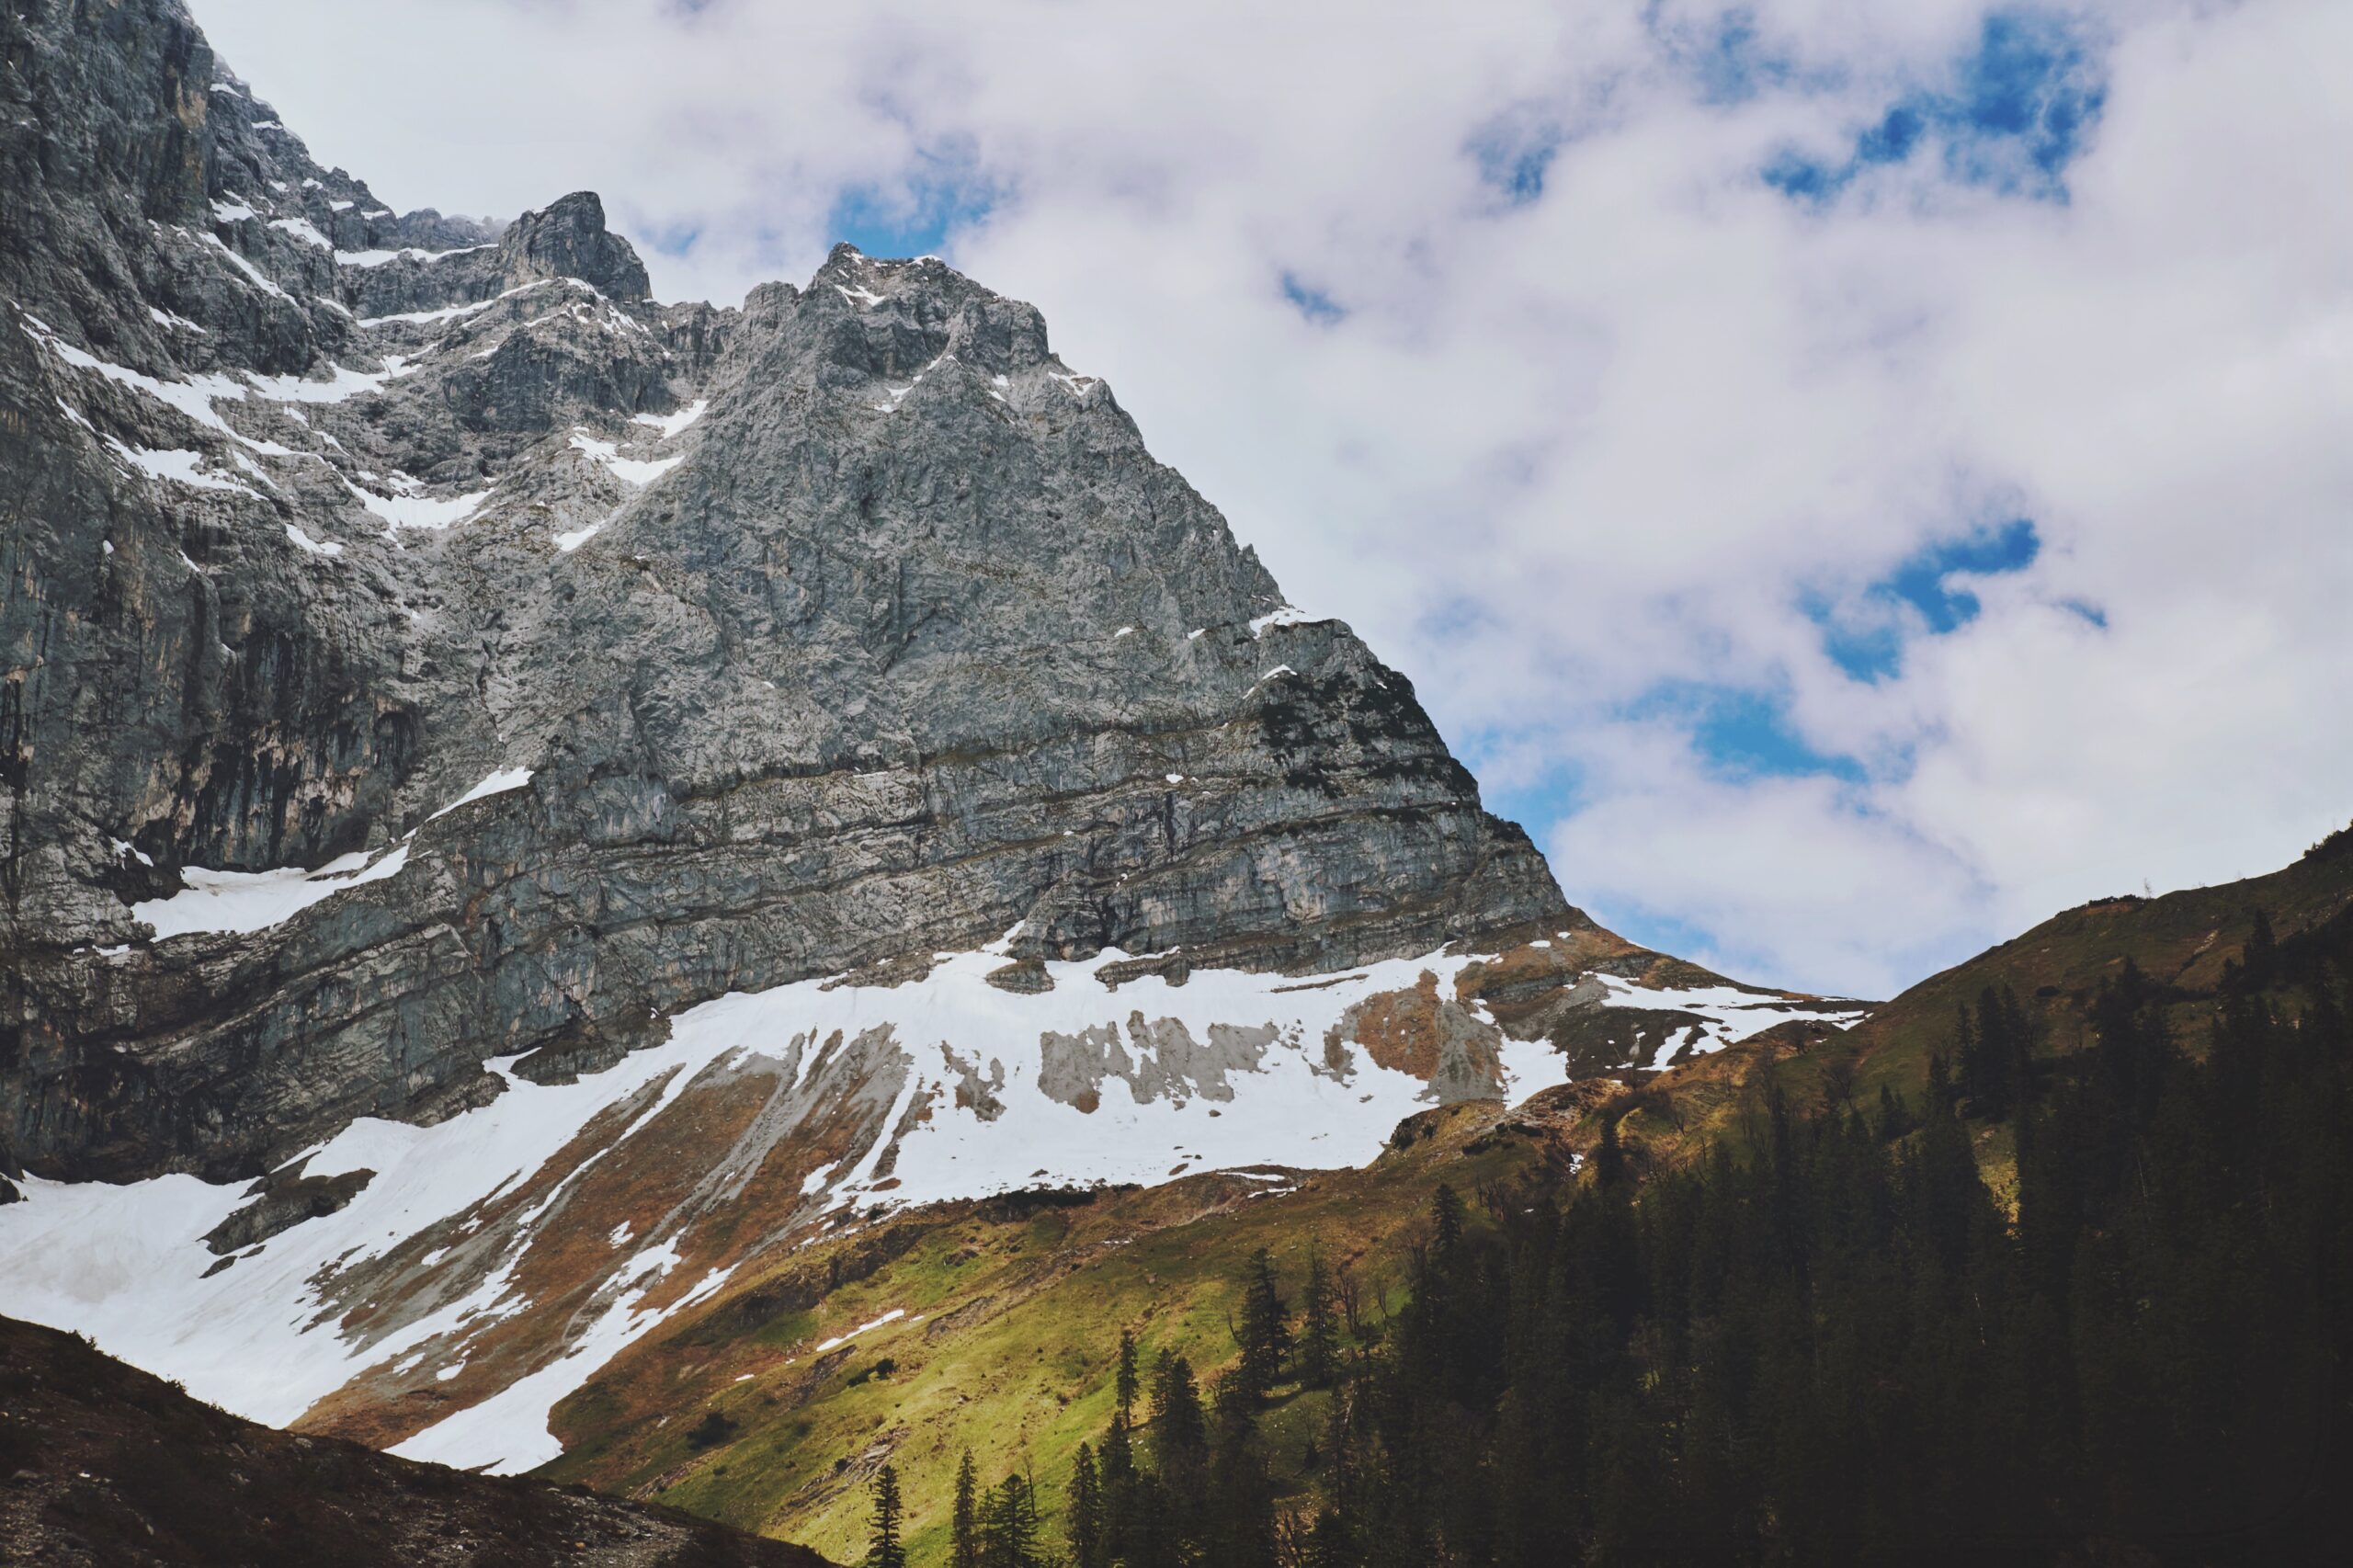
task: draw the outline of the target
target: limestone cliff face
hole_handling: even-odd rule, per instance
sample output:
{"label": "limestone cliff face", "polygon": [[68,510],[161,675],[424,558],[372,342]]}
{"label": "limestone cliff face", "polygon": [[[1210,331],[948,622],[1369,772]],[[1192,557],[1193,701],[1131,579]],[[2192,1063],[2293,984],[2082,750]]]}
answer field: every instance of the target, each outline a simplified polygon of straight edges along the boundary
{"label": "limestone cliff face", "polygon": [[36,6],[0,21],[0,1162],[58,1176],[250,1173],[364,1115],[431,1120],[498,1093],[492,1056],[561,1074],[612,1062],[700,1001],[1010,937],[1006,985],[1111,949],[1176,965],[1313,971],[1577,922],[1523,834],[1487,814],[1401,677],[1337,622],[1302,618],[1213,508],[1150,453],[1108,387],[1056,358],[1040,314],[932,261],[881,261],[838,248],[806,288],[764,285],[736,309],[654,303],[640,259],[585,193],[500,226],[382,209],[360,180],[318,166],[168,0],[106,8]]}

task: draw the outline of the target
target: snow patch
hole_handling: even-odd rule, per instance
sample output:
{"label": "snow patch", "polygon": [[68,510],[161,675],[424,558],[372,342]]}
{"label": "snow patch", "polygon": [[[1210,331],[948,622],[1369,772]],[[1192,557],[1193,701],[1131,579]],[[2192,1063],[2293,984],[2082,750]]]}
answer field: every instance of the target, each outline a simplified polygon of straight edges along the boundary
{"label": "snow patch", "polygon": [[699,399],[684,409],[665,416],[642,413],[633,416],[633,422],[654,427],[659,432],[657,439],[665,440],[671,438],[694,423],[705,413],[709,405],[708,400]]}
{"label": "snow patch", "polygon": [[342,891],[394,875],[405,864],[406,842],[371,860],[367,851],[354,851],[312,871],[294,868],[250,873],[188,867],[180,871],[186,889],[166,898],[139,902],[131,906],[133,916],[154,926],[156,940],[196,932],[245,933],[267,928]]}
{"label": "snow patch", "polygon": [[371,513],[385,522],[388,534],[405,528],[438,531],[471,518],[492,494],[490,489],[444,499],[420,494],[381,495],[345,480],[346,488]]}
{"label": "snow patch", "polygon": [[851,1329],[841,1335],[826,1339],[813,1347],[812,1353],[821,1355],[846,1344],[859,1335],[896,1321],[905,1316],[904,1309],[893,1309],[876,1318]]}
{"label": "snow patch", "polygon": [[270,295],[292,304],[292,297],[258,269],[252,262],[230,247],[216,235],[207,234],[201,237],[235,267],[255,286]]}
{"label": "snow patch", "polygon": [[201,471],[205,455],[196,450],[147,449],[131,446],[109,436],[102,437],[117,456],[131,466],[153,477],[164,479],[194,488],[241,493],[261,499],[259,494],[238,481]]}
{"label": "snow patch", "polygon": [[521,788],[529,784],[534,775],[534,770],[526,767],[494,771],[458,798],[433,813],[427,820],[436,820],[472,801],[491,795]]}
{"label": "snow patch", "polygon": [[289,522],[284,527],[290,541],[306,552],[325,557],[338,556],[345,548],[340,542],[320,540],[313,538],[295,524]]}
{"label": "snow patch", "polygon": [[1251,635],[1256,639],[1270,627],[1311,624],[1322,618],[1312,617],[1293,607],[1286,605],[1275,611],[1254,619],[1248,623]]}
{"label": "snow patch", "polygon": [[620,458],[616,443],[599,440],[575,429],[570,436],[570,447],[586,454],[626,483],[640,486],[652,483],[684,460],[684,454],[651,460]]}
{"label": "snow patch", "polygon": [[393,249],[373,249],[333,252],[338,265],[366,268],[382,266],[404,257],[429,262],[449,256],[491,247],[487,244],[436,251],[415,246]]}
{"label": "snow patch", "polygon": [[272,219],[268,226],[288,233],[295,238],[323,250],[332,250],[332,244],[306,218]]}

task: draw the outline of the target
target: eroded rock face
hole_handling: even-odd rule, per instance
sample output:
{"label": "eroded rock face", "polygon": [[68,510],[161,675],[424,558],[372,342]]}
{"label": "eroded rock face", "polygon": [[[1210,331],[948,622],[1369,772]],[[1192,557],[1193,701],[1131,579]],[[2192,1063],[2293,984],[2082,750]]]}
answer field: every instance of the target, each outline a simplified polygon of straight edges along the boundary
{"label": "eroded rock face", "polygon": [[[531,1051],[547,1073],[597,1071],[707,998],[1010,937],[1007,983],[1116,947],[1166,974],[1207,965],[1308,972],[1570,916],[1527,837],[1486,813],[1402,678],[1337,622],[1301,618],[1211,506],[1152,456],[1108,387],[1055,358],[1040,314],[932,261],[882,262],[838,248],[806,288],[766,285],[735,309],[653,303],[642,264],[585,192],[502,226],[381,208],[361,180],[318,166],[168,0],[130,0],[97,17],[63,6],[0,17],[0,199],[12,235],[0,258],[0,952],[8,979],[0,1054],[0,1134],[25,1166],[44,1176],[251,1175],[361,1115],[431,1119],[498,1093],[484,1060]],[[278,920],[153,938],[137,907],[188,896],[188,873],[320,870],[345,881]]]}

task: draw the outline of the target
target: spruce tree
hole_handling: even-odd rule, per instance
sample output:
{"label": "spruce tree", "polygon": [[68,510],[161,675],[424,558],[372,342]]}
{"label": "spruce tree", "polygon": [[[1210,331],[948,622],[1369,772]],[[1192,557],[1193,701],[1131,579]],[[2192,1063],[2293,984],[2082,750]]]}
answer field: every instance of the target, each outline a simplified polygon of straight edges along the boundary
{"label": "spruce tree", "polygon": [[969,1449],[962,1453],[956,1478],[950,1524],[949,1568],[980,1568],[980,1540],[976,1471]]}
{"label": "spruce tree", "polygon": [[1154,1418],[1150,1431],[1157,1483],[1170,1494],[1171,1503],[1184,1517],[1200,1504],[1207,1451],[1207,1425],[1192,1371],[1186,1358],[1164,1350],[1155,1366]]}
{"label": "spruce tree", "polygon": [[1095,1456],[1090,1446],[1082,1441],[1075,1455],[1067,1506],[1066,1530],[1071,1548],[1073,1568],[1105,1568],[1109,1559],[1106,1548],[1106,1525],[1103,1493]]}
{"label": "spruce tree", "polygon": [[1463,1202],[1449,1184],[1440,1183],[1433,1195],[1432,1210],[1435,1251],[1442,1256],[1449,1255],[1457,1248],[1463,1235],[1465,1218]]}
{"label": "spruce tree", "polygon": [[902,1506],[899,1483],[894,1467],[886,1463],[875,1477],[871,1490],[873,1510],[870,1517],[869,1547],[863,1561],[864,1568],[906,1568],[906,1555],[902,1540]]}
{"label": "spruce tree", "polygon": [[1041,1526],[1032,1484],[1023,1474],[1009,1473],[987,1494],[982,1504],[979,1532],[979,1568],[1043,1568],[1046,1559],[1040,1543]]}
{"label": "spruce tree", "polygon": [[1624,1178],[1625,1165],[1618,1125],[1620,1117],[1605,1113],[1598,1142],[1593,1162],[1596,1183],[1605,1188],[1614,1187]]}
{"label": "spruce tree", "polygon": [[1115,1385],[1115,1401],[1121,1426],[1132,1426],[1133,1410],[1140,1390],[1137,1347],[1132,1332],[1123,1328],[1120,1335]]}
{"label": "spruce tree", "polygon": [[1282,1377],[1290,1342],[1287,1309],[1279,1295],[1276,1273],[1269,1250],[1260,1247],[1250,1256],[1245,1276],[1242,1321],[1238,1335],[1241,1352],[1241,1388],[1250,1398],[1264,1398]]}
{"label": "spruce tree", "polygon": [[1329,1387],[1338,1373],[1338,1326],[1334,1287],[1316,1246],[1311,1242],[1306,1282],[1303,1290],[1303,1320],[1297,1345],[1297,1366],[1301,1381],[1311,1388]]}

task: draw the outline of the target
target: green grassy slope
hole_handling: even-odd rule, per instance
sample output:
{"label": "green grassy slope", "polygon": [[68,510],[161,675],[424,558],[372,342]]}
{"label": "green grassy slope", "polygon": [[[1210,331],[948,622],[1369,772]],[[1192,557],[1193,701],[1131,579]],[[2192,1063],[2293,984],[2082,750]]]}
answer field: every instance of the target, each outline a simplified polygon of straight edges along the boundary
{"label": "green grassy slope", "polygon": [[[1110,1370],[1122,1328],[1136,1333],[1146,1365],[1165,1348],[1187,1356],[1204,1380],[1231,1360],[1241,1265],[1259,1246],[1270,1250],[1290,1291],[1304,1278],[1310,1245],[1355,1283],[1360,1318],[1375,1335],[1440,1180],[1468,1194],[1567,1159],[1587,1139],[1580,1111],[1617,1085],[1557,1090],[1517,1109],[1470,1104],[1425,1113],[1401,1127],[1398,1145],[1363,1171],[1202,1175],[1154,1188],[1071,1200],[960,1204],[881,1223],[807,1249],[787,1267],[740,1284],[696,1315],[631,1351],[555,1412],[567,1453],[545,1472],[801,1541],[843,1561],[862,1551],[868,1480],[887,1460],[904,1487],[915,1563],[941,1562],[953,1471],[969,1447],[986,1483],[1017,1467],[1033,1472],[1048,1509],[1056,1507],[1078,1442],[1098,1438],[1108,1419]],[[1290,1390],[1267,1419],[1281,1484],[1295,1488],[1326,1396]],[[819,1347],[893,1311],[906,1314],[826,1350]]]}

